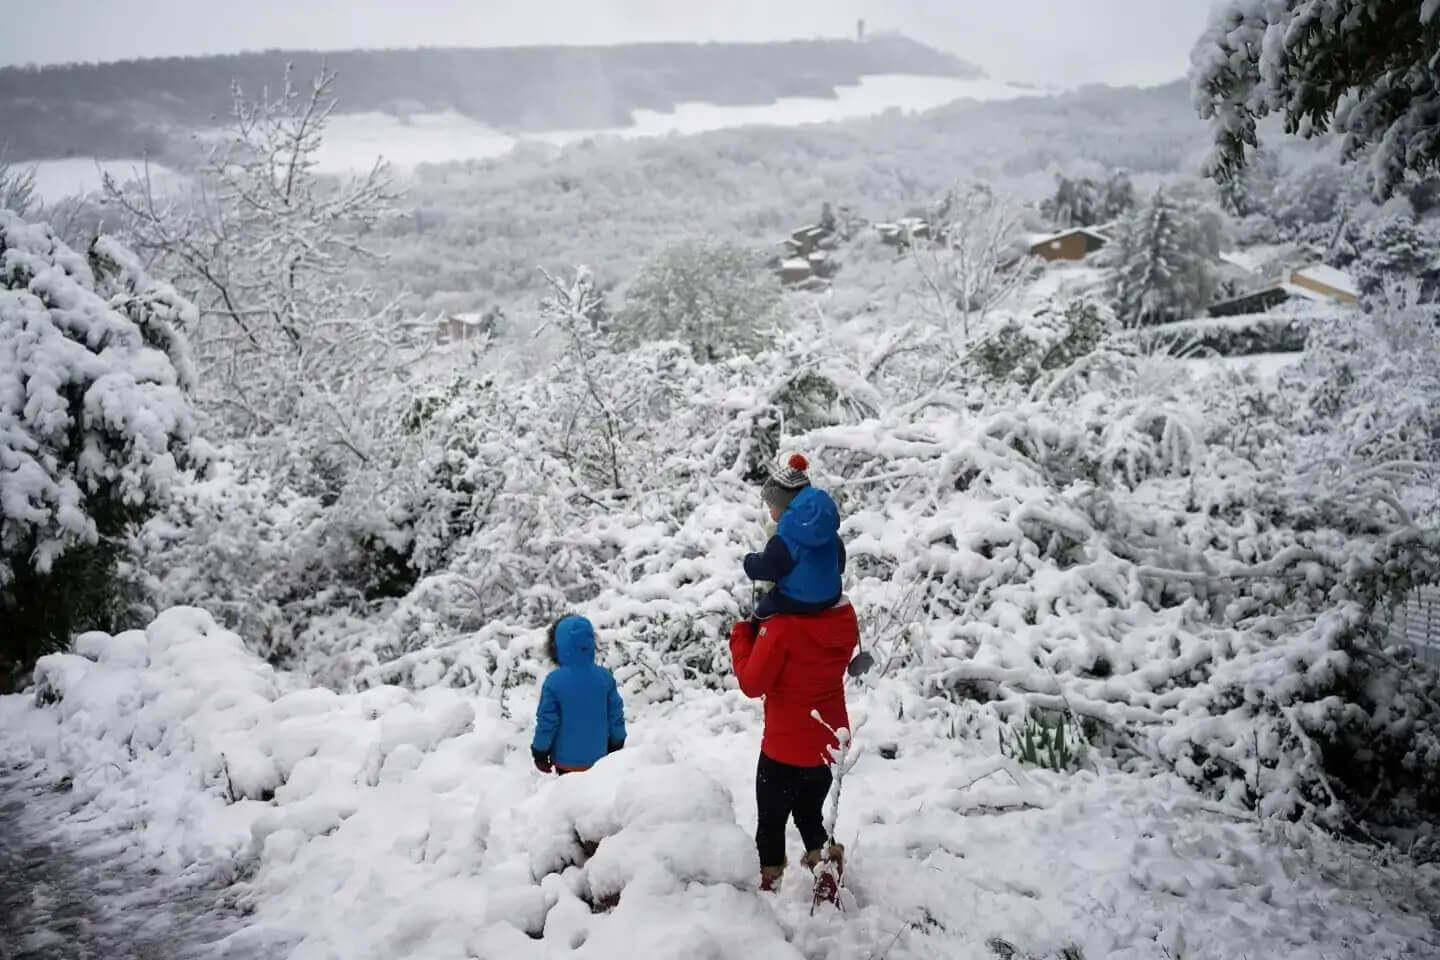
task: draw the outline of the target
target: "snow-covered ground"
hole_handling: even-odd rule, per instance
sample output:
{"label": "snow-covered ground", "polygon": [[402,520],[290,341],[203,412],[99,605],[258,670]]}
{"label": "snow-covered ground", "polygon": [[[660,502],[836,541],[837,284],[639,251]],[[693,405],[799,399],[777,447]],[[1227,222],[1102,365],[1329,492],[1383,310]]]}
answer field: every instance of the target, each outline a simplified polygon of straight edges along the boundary
{"label": "snow-covered ground", "polygon": [[1263,824],[1201,798],[1174,776],[1089,763],[1073,774],[1020,769],[997,757],[995,731],[980,714],[915,695],[912,684],[882,678],[850,693],[857,745],[865,751],[842,787],[838,834],[851,853],[846,911],[809,912],[808,886],[794,869],[778,898],[759,894],[751,828],[760,706],[734,691],[684,690],[667,702],[631,708],[629,745],[587,774],[555,779],[534,772],[526,747],[535,691],[519,686],[498,701],[439,686],[416,692],[386,685],[348,694],[294,687],[200,610],[175,607],[142,632],[83,635],[72,653],[45,658],[37,671],[38,695],[0,697],[0,761],[74,785],[65,830],[125,829],[128,850],[167,875],[232,870],[240,879],[226,900],[250,913],[248,926],[222,944],[232,955],[285,943],[294,958],[630,958],[958,957],[1053,956],[1072,946],[1088,957],[1424,957],[1439,952],[1440,867],[1404,867],[1300,825]]}

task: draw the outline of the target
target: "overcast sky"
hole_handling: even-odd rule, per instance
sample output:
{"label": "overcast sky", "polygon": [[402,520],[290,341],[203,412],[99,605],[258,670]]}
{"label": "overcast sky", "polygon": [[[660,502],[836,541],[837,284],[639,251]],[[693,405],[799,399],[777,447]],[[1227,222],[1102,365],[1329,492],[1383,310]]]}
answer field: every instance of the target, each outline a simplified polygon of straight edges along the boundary
{"label": "overcast sky", "polygon": [[1154,84],[1182,77],[1188,65],[1188,51],[1204,25],[1212,0],[714,0],[708,3],[664,0],[410,0],[399,2],[349,0],[0,0],[6,9],[0,17],[0,64],[49,63],[234,52],[270,48],[308,49],[601,43],[673,40],[766,40],[851,34],[857,17],[865,17],[871,30],[895,29],[982,66],[994,78],[1068,87],[1083,83]]}

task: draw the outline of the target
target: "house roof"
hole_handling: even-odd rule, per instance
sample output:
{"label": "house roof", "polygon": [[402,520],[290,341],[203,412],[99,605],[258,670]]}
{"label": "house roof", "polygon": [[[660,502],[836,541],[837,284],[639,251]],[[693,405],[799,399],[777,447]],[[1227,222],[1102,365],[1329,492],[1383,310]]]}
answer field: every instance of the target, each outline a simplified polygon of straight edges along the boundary
{"label": "house roof", "polygon": [[1207,309],[1221,308],[1251,300],[1265,295],[1283,292],[1290,298],[1298,298],[1317,303],[1336,305],[1336,298],[1305,286],[1282,281],[1266,285],[1211,304]]}
{"label": "house roof", "polygon": [[1304,286],[1286,282],[1275,285],[1285,291],[1293,297],[1298,297],[1319,303],[1335,303],[1335,298],[1320,292]]}
{"label": "house roof", "polygon": [[1359,292],[1349,274],[1339,269],[1322,264],[1316,264],[1293,271],[1292,276],[1299,276],[1321,284],[1350,296],[1358,298]]}
{"label": "house roof", "polygon": [[1033,247],[1061,240],[1066,237],[1074,235],[1086,235],[1099,240],[1103,243],[1110,243],[1110,238],[1096,229],[1088,227],[1074,227],[1053,234],[1031,235],[1027,238],[1028,243]]}

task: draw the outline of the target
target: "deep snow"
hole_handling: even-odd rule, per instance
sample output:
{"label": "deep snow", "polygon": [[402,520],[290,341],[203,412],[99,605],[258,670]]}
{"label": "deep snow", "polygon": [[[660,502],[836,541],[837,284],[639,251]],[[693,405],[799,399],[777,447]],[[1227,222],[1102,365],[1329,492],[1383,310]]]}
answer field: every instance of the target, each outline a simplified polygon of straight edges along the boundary
{"label": "deep snow", "polygon": [[624,957],[989,957],[993,938],[1035,957],[1078,946],[1086,957],[1424,957],[1439,951],[1440,868],[1393,862],[1305,827],[1261,823],[1201,798],[1173,775],[1120,770],[1090,761],[1075,774],[1017,769],[998,757],[994,732],[979,713],[917,696],[909,684],[886,679],[850,693],[860,760],[844,783],[837,834],[850,850],[848,911],[809,913],[808,886],[795,868],[777,899],[757,893],[757,863],[750,837],[760,705],[733,691],[683,690],[672,700],[631,710],[631,742],[588,774],[557,779],[534,772],[525,746],[536,691],[516,687],[504,703],[441,687],[416,692],[384,686],[349,694],[294,688],[201,610],[175,607],[142,632],[84,635],[73,653],[43,659],[33,693],[0,698],[0,762],[25,764],[50,781],[71,777],[73,803],[56,824],[75,844],[97,829],[124,836],[123,856],[149,862],[166,877],[236,875],[227,901],[254,914],[222,946],[236,953],[294,943],[290,957]]}

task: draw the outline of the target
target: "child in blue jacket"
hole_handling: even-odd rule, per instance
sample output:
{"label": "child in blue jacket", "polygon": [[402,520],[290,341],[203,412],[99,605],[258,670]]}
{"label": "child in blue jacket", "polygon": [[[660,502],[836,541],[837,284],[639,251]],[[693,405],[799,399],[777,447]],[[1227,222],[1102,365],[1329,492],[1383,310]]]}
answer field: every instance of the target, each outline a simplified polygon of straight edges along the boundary
{"label": "child in blue jacket", "polygon": [[791,455],[784,469],[773,471],[760,492],[777,525],[777,533],[770,538],[762,552],[748,554],[744,559],[744,571],[751,580],[774,582],[775,586],[756,606],[753,619],[764,619],[779,613],[812,614],[833,607],[842,597],[842,575],[846,561],[845,548],[838,535],[839,523],[838,509],[830,495],[810,485],[807,459],[799,453]]}
{"label": "child in blue jacket", "polygon": [[544,774],[554,770],[561,774],[586,770],[603,756],[622,748],[626,738],[622,700],[613,676],[609,670],[595,664],[595,632],[590,620],[570,614],[549,627],[547,650],[558,666],[543,681],[532,747],[535,766]]}

